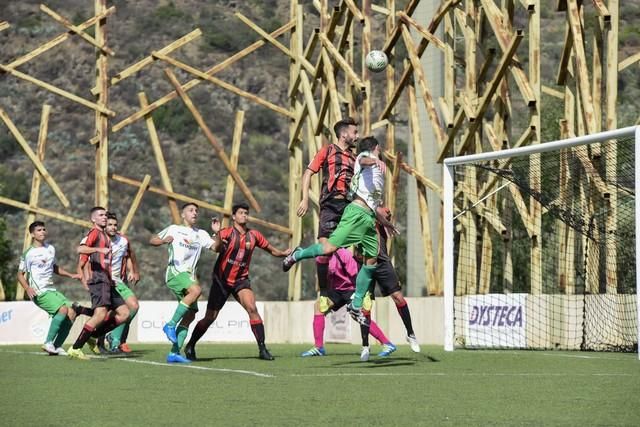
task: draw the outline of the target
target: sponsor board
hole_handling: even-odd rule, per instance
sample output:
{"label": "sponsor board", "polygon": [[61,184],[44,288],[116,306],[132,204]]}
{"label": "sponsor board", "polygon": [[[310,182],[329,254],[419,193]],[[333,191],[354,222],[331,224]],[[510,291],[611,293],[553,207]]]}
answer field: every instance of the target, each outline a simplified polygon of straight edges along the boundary
{"label": "sponsor board", "polygon": [[348,314],[345,305],[336,311],[330,311],[325,318],[325,341],[335,343],[351,343],[351,320]]}
{"label": "sponsor board", "polygon": [[[199,342],[213,341],[218,342],[256,342],[249,323],[248,315],[240,304],[234,301],[229,301],[225,305],[214,322]],[[177,302],[145,301],[141,301],[139,311],[136,317],[137,327],[137,338],[139,342],[166,342],[167,338],[161,328],[170,320],[177,306]],[[198,302],[199,310],[194,321],[190,325],[190,334],[198,321],[203,317],[206,311],[207,302]],[[256,305],[259,313],[264,319],[264,304],[257,301]]]}
{"label": "sponsor board", "polygon": [[23,302],[6,302],[0,303],[0,344],[40,344],[44,342],[51,320],[50,316],[43,310],[39,308],[31,301]]}
{"label": "sponsor board", "polygon": [[465,296],[466,302],[465,342],[467,347],[496,347],[519,348],[526,347],[526,306],[527,294],[490,294],[482,295]]}

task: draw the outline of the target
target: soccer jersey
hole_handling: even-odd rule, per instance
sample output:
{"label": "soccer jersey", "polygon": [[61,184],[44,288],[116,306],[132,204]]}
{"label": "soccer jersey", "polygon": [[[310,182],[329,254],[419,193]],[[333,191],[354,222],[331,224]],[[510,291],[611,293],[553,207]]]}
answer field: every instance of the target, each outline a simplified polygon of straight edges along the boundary
{"label": "soccer jersey", "polygon": [[218,258],[214,268],[214,273],[228,285],[233,286],[237,282],[248,278],[250,265],[252,254],[256,246],[265,249],[269,246],[269,242],[259,231],[251,229],[244,233],[239,232],[234,226],[221,229],[219,235],[220,239],[227,242]]}
{"label": "soccer jersey", "polygon": [[111,250],[112,254],[111,269],[112,278],[116,281],[123,282],[126,275],[126,260],[129,255],[129,242],[127,237],[121,234],[116,234],[111,240]]}
{"label": "soccer jersey", "polygon": [[358,271],[358,265],[351,252],[344,248],[340,248],[335,252],[334,252],[329,261],[328,272],[329,288],[340,291],[353,291],[355,288],[355,282]]}
{"label": "soccer jersey", "polygon": [[[112,282],[111,273],[111,250],[106,254],[96,252],[90,255],[82,254],[79,256],[82,263],[88,262],[88,267],[90,274],[90,282]],[[89,247],[98,248],[111,248],[111,242],[109,236],[102,230],[96,227],[90,230],[87,234],[81,241],[81,245],[85,245]]]}
{"label": "soccer jersey", "polygon": [[308,169],[315,173],[319,172],[322,168],[323,173],[320,203],[337,195],[347,196],[349,187],[354,171],[354,155],[350,149],[342,150],[337,144],[329,144],[320,149],[308,166]]}
{"label": "soccer jersey", "polygon": [[351,192],[364,200],[369,208],[375,211],[377,207],[383,204],[386,164],[379,162],[373,165],[364,167],[360,166],[360,159],[364,157],[377,158],[369,152],[362,152],[357,156],[354,172],[354,176],[351,182]]}
{"label": "soccer jersey", "polygon": [[53,277],[55,262],[55,249],[53,245],[46,243],[40,247],[32,246],[21,255],[19,266],[19,271],[26,273],[29,286],[35,290],[38,296],[45,292],[56,290],[53,286]]}
{"label": "soccer jersey", "polygon": [[206,231],[193,227],[189,227],[182,225],[171,225],[157,234],[162,239],[168,236],[173,237],[173,241],[168,245],[169,258],[165,278],[167,282],[178,274],[188,272],[194,280],[196,277],[196,269],[202,248],[210,249],[214,242]]}

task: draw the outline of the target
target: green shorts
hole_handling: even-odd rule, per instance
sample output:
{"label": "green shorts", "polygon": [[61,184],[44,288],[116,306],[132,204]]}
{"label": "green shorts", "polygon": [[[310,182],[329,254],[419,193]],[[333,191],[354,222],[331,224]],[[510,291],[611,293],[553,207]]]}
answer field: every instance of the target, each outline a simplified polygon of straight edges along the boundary
{"label": "green shorts", "polygon": [[[182,272],[175,276],[174,276],[167,281],[167,285],[174,294],[179,302],[180,302],[187,293],[187,289],[192,286],[197,284],[197,280],[192,277],[190,273],[186,272]],[[190,309],[197,312],[198,310],[197,301],[189,306]]]}
{"label": "green shorts", "polygon": [[116,285],[116,290],[122,298],[124,300],[125,300],[130,297],[135,297],[135,293],[122,281],[117,280],[115,281]]}
{"label": "green shorts", "polygon": [[356,245],[361,253],[368,258],[376,258],[378,254],[378,238],[375,225],[376,221],[374,212],[353,202],[346,207],[337,227],[331,234],[328,240],[334,246],[343,248]]}
{"label": "green shorts", "polygon": [[49,315],[54,316],[62,306],[71,307],[71,303],[61,292],[57,291],[47,291],[35,297],[33,300],[37,306],[47,312]]}

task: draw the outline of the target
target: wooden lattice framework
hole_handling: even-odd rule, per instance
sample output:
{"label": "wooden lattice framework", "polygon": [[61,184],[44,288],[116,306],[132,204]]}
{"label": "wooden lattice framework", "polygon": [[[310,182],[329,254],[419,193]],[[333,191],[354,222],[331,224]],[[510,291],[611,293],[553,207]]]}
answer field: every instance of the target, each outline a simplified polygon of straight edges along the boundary
{"label": "wooden lattice framework", "polygon": [[[420,22],[413,16],[421,0],[410,0],[398,11],[396,1],[314,0],[312,4],[320,19],[308,16],[300,0],[290,0],[290,21],[269,34],[239,12],[236,17],[260,36],[260,40],[204,71],[175,59],[171,53],[202,35],[197,29],[110,77],[107,72],[108,57],[114,53],[108,46],[107,21],[116,8],[107,6],[106,0],[95,0],[95,16],[78,26],[43,4],[41,11],[65,27],[65,32],[29,53],[0,66],[0,72],[31,83],[95,111],[96,134],[89,142],[96,146],[96,204],[109,205],[108,179],[133,186],[138,191],[122,226],[127,229],[146,190],[166,197],[174,222],[179,220],[176,201],[193,201],[207,209],[229,216],[233,192],[236,184],[256,212],[261,208],[237,171],[244,112],[237,111],[231,154],[227,155],[187,93],[201,83],[212,84],[269,109],[290,120],[289,159],[289,225],[283,226],[252,217],[251,221],[290,236],[292,245],[299,243],[303,235],[302,222],[295,212],[300,200],[304,151],[310,157],[332,138],[329,128],[344,115],[354,116],[361,122],[361,135],[385,128],[385,158],[391,168],[385,203],[394,210],[399,177],[402,171],[415,178],[424,256],[424,295],[442,294],[440,259],[442,254],[442,229],[430,230],[429,215],[441,207],[427,205],[427,191],[441,197],[441,184],[428,178],[423,159],[426,145],[434,144],[440,162],[446,156],[540,143],[542,93],[562,99],[565,106],[560,128],[563,138],[617,127],[616,108],[618,73],[639,62],[640,53],[618,61],[618,0],[593,0],[586,4],[579,0],[558,0],[555,8],[566,16],[566,35],[556,83],[559,89],[542,85],[540,74],[541,29],[540,22],[541,0],[443,0],[428,22]],[[177,99],[184,103],[229,173],[223,206],[217,206],[173,191],[151,113],[159,107]],[[88,100],[23,73],[18,68],[71,37],[79,37],[96,48],[96,86],[90,90],[96,99]],[[281,107],[217,78],[216,74],[265,45],[270,43],[290,59],[289,106]],[[139,120],[145,120],[163,186],[151,187],[149,175],[141,181],[118,175],[109,175],[108,136]],[[69,202],[43,164],[50,105],[43,106],[37,154],[33,151],[5,111],[0,108],[0,117],[35,166],[29,204],[0,197],[0,202],[29,212],[87,227],[87,221],[38,207],[40,180],[47,182],[65,209]],[[139,94],[140,110],[114,123],[115,112],[109,109],[109,89],[153,63],[162,65],[175,90],[150,103],[144,93]],[[523,195],[511,190],[531,239],[531,278],[541,275],[540,246],[541,208],[534,199],[525,204]],[[482,262],[487,262],[491,252],[490,232],[508,227],[508,219],[486,216],[485,228],[479,231],[470,220],[461,241],[476,250],[476,236],[482,236]],[[435,49],[443,56],[444,93],[434,95],[420,59],[428,48]],[[393,60],[385,71],[385,86],[372,89],[372,77],[363,65],[365,54],[373,48],[382,48]],[[409,145],[416,163],[410,166],[395,146],[398,111],[406,111],[410,132]],[[476,278],[474,265],[458,272],[467,293],[487,292],[489,277]],[[492,189],[493,182],[478,182],[469,176],[464,184],[466,200],[473,205]],[[301,295],[301,271],[297,265],[289,274],[289,300],[298,300]],[[513,100],[517,98],[525,106],[527,127],[518,130],[513,123]],[[420,97],[434,133],[427,135],[421,126],[417,108]],[[311,189],[313,224],[317,224],[318,180],[313,180]],[[585,34],[585,17],[594,17],[597,22],[595,35]],[[186,83],[179,82],[170,67],[178,68],[194,78]],[[588,65],[584,44],[588,36],[593,42],[592,63]],[[371,98],[384,92],[384,105],[378,113]],[[518,28],[513,17],[523,10],[526,16],[525,28]],[[395,57],[401,43],[407,58]],[[438,254],[433,253],[432,239],[438,239]],[[289,34],[289,47],[277,40]],[[0,22],[0,32],[11,24]],[[530,182],[534,190],[540,183]],[[93,27],[94,37],[86,31]]]}

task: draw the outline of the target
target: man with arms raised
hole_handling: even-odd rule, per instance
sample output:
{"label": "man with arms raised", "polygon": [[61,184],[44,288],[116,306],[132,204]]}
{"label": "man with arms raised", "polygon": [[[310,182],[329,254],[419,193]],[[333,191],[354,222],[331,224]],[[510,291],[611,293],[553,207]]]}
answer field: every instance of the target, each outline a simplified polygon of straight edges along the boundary
{"label": "man with arms raised", "polygon": [[220,253],[213,271],[212,283],[205,317],[199,321],[194,330],[192,336],[185,349],[185,354],[192,360],[196,360],[195,345],[215,320],[230,294],[237,300],[248,313],[251,328],[259,348],[259,359],[270,360],[274,359],[266,347],[265,342],[265,335],[263,322],[257,310],[254,296],[249,276],[249,267],[254,249],[258,247],[277,257],[283,257],[289,254],[290,250],[281,251],[272,246],[260,232],[247,227],[247,222],[249,215],[249,206],[245,203],[240,203],[232,206],[232,215],[233,225],[221,230],[214,249]]}
{"label": "man with arms raised", "polygon": [[172,317],[162,329],[172,344],[172,348],[166,359],[168,363],[190,363],[190,360],[179,354],[188,332],[188,328],[198,310],[197,301],[201,293],[201,288],[196,276],[197,265],[202,249],[213,249],[215,240],[220,227],[219,219],[213,218],[211,225],[213,238],[205,231],[195,227],[199,212],[198,206],[194,203],[186,203],[182,208],[181,216],[184,224],[178,225],[171,225],[150,239],[150,244],[154,246],[168,245],[169,258],[165,278],[167,285],[176,297],[179,303]]}

